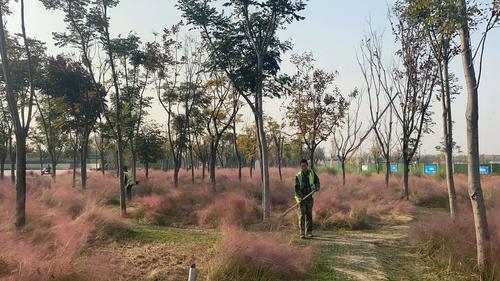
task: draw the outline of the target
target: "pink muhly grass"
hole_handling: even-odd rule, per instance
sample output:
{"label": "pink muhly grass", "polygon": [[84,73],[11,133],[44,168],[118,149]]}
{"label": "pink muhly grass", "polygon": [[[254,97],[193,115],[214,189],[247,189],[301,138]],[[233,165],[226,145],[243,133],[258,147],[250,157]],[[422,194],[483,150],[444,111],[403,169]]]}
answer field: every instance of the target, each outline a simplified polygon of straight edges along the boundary
{"label": "pink muhly grass", "polygon": [[249,281],[252,280],[300,280],[311,267],[313,250],[309,247],[305,248],[298,247],[285,242],[281,242],[278,238],[268,234],[243,232],[234,228],[226,228],[224,232],[223,240],[221,244],[220,253],[221,257],[212,263],[209,274],[208,280],[216,280],[220,281],[231,280]]}
{"label": "pink muhly grass", "polygon": [[381,176],[364,177],[360,176],[347,176],[346,186],[342,186],[341,179],[337,177],[327,174],[320,174],[321,187],[321,191],[314,196],[314,212],[317,225],[321,228],[346,228],[350,229],[355,228],[366,227],[378,220],[383,220],[386,216],[395,215],[401,213],[407,213],[411,208],[411,204],[401,199],[400,192],[393,183],[387,188],[385,187],[384,178]]}
{"label": "pink muhly grass", "polygon": [[[430,216],[422,216],[417,223],[412,224],[408,232],[410,239],[419,249],[423,254],[433,257],[437,262],[445,264],[447,267],[451,266],[452,270],[468,274],[472,276],[476,274],[476,244],[475,229],[470,200],[467,191],[467,179],[466,175],[455,175],[455,184],[458,196],[458,212],[454,221],[452,220],[447,212]],[[500,278],[500,222],[497,217],[500,217],[500,206],[497,204],[500,199],[500,177],[496,176],[485,176],[481,179],[484,196],[486,201],[488,223],[489,227],[493,269],[494,275],[492,280],[497,280],[494,278]],[[443,182],[443,186],[438,192],[446,192],[442,190],[447,184]],[[435,192],[437,191],[430,189],[426,192]]]}
{"label": "pink muhly grass", "polygon": [[17,232],[13,226],[15,203],[15,195],[12,184],[0,181],[0,232],[3,236],[0,240],[0,265],[7,269],[0,272],[2,280],[108,280],[110,275],[116,272],[115,264],[109,262],[109,257],[105,257],[101,254],[83,251],[89,246],[88,242],[111,238],[107,235],[121,229],[125,232],[130,226],[116,214],[104,209],[98,203],[96,194],[90,190],[85,192],[71,188],[70,177],[65,175],[58,176],[55,182],[48,177],[28,176],[27,211],[27,223],[21,232]]}
{"label": "pink muhly grass", "polygon": [[172,188],[166,189],[164,193],[160,195],[155,194],[139,198],[137,200],[142,206],[144,213],[144,219],[148,222],[161,225],[184,225],[196,223],[196,216],[195,212],[209,203],[212,199],[213,194],[206,185],[200,185],[195,187],[189,186],[180,186],[176,188]]}
{"label": "pink muhly grass", "polygon": [[208,225],[214,227],[224,224],[234,225],[238,225],[240,226],[252,224],[258,222],[259,218],[259,208],[255,200],[244,196],[243,194],[235,192],[224,192],[226,193],[219,194],[214,197],[211,203],[197,213],[198,217],[198,223],[201,225]]}
{"label": "pink muhly grass", "polygon": [[[476,240],[474,223],[472,215],[472,210],[468,206],[461,204],[459,207],[461,211],[457,215],[453,222],[447,213],[424,217],[419,222],[412,225],[408,232],[410,239],[418,248],[423,254],[431,256],[437,261],[448,264],[455,270],[462,272],[475,272],[476,260]],[[496,278],[500,278],[500,224],[497,219],[500,215],[500,209],[489,209],[488,212],[491,249],[493,266],[496,273]]]}

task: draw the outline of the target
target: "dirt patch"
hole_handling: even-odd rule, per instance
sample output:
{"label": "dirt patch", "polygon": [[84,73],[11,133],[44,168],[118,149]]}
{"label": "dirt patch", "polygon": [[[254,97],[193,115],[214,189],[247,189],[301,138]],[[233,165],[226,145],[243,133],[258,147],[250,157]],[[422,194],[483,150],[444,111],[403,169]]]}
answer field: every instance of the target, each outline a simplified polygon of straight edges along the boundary
{"label": "dirt patch", "polygon": [[188,269],[192,263],[197,264],[199,280],[204,280],[207,272],[208,261],[212,258],[215,253],[215,241],[214,234],[197,230],[188,230],[148,227],[135,228],[133,238],[123,242],[110,245],[104,250],[115,253],[119,253],[122,266],[127,268],[130,275],[125,279],[130,280],[155,281],[174,281],[187,279],[188,273]]}

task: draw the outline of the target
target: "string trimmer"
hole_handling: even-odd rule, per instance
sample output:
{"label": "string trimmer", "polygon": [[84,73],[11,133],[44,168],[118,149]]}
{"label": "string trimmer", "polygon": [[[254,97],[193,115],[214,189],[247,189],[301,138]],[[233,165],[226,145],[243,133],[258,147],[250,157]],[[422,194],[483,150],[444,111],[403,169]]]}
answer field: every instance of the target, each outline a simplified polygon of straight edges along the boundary
{"label": "string trimmer", "polygon": [[273,226],[278,224],[286,215],[296,208],[306,199],[312,196],[316,191],[315,189],[304,197],[300,201],[296,203],[281,214],[278,216],[271,218],[268,220],[264,222],[259,223],[253,226],[257,226],[259,228],[263,226],[267,226],[269,227],[269,231],[273,231]]}
{"label": "string trimmer", "polygon": [[283,213],[279,216],[280,219],[284,217],[291,211],[301,204],[304,200],[312,196],[316,191],[317,190],[314,190],[308,194],[304,197],[298,202],[288,209]]}

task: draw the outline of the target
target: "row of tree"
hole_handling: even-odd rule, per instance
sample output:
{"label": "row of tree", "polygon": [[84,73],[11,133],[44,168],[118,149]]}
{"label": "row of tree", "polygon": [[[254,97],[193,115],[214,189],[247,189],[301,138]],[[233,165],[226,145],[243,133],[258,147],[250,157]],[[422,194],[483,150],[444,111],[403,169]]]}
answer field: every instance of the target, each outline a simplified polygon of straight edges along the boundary
{"label": "row of tree", "polygon": [[[433,126],[431,107],[435,94],[443,109],[443,150],[446,156],[450,211],[453,219],[457,209],[452,170],[454,146],[451,113],[452,97],[459,92],[455,78],[448,65],[454,56],[462,55],[468,98],[467,122],[468,132],[469,189],[477,231],[478,263],[483,272],[489,265],[489,239],[486,214],[479,176],[478,117],[477,95],[487,34],[499,23],[499,1],[495,0],[486,8],[464,0],[397,0],[392,9],[391,23],[393,34],[399,46],[394,63],[387,63],[382,52],[382,35],[371,29],[362,41],[358,59],[364,80],[362,91],[355,89],[343,95],[335,83],[337,73],[315,68],[312,53],[291,56],[296,71],[291,77],[280,73],[281,56],[292,48],[290,43],[279,38],[277,31],[294,22],[305,19],[299,14],[307,6],[302,0],[228,1],[222,6],[203,0],[179,0],[177,5],[189,25],[200,32],[201,41],[180,34],[181,24],[163,30],[155,41],[143,43],[135,33],[115,38],[111,37],[109,10],[118,5],[119,0],[41,0],[47,9],[63,12],[67,31],[53,34],[58,46],[68,47],[77,52],[75,58],[67,55],[47,56],[44,43],[27,37],[24,17],[25,3],[21,0],[21,34],[10,34],[5,27],[5,17],[10,14],[10,1],[0,1],[0,46],[3,74],[1,78],[4,88],[1,105],[0,164],[9,156],[16,164],[16,226],[21,229],[25,223],[27,140],[45,147],[54,171],[63,152],[72,151],[74,161],[80,160],[81,188],[86,189],[88,152],[92,136],[101,156],[110,151],[115,152],[122,214],[126,215],[126,195],[123,168],[128,157],[135,178],[138,161],[146,166],[165,155],[172,164],[174,186],[179,183],[179,172],[183,165],[191,170],[193,182],[195,166],[208,167],[213,191],[217,191],[216,168],[224,165],[223,152],[231,146],[240,171],[245,162],[251,165],[259,158],[261,167],[263,219],[270,218],[269,169],[272,160],[280,168],[288,145],[300,155],[308,154],[313,166],[317,148],[333,137],[333,155],[341,164],[345,184],[345,162],[357,152],[369,136],[373,135],[386,164],[386,184],[389,184],[390,166],[395,147],[399,145],[404,166],[403,189],[405,199],[409,199],[409,167],[417,152],[423,137]],[[269,120],[264,111],[264,98],[289,97],[286,107],[287,123]],[[166,123],[158,125],[147,121],[148,110],[155,99],[162,106]],[[242,106],[250,107],[255,121],[254,126],[246,126],[241,134],[237,134]],[[362,96],[367,93],[370,119],[367,125],[361,121]],[[475,50],[471,46],[470,30],[485,27]],[[37,126],[30,130],[33,119]],[[474,71],[479,64],[478,76]]]}
{"label": "row of tree", "polygon": [[[447,185],[451,219],[455,219],[457,209],[456,194],[453,177],[453,153],[457,151],[453,136],[452,103],[454,96],[460,92],[455,76],[450,70],[450,61],[460,54],[462,58],[467,96],[467,109],[465,119],[467,127],[468,189],[474,217],[476,234],[478,265],[482,279],[486,277],[490,264],[490,240],[484,199],[481,186],[479,167],[480,163],[478,124],[478,91],[481,78],[486,39],[489,33],[500,21],[500,1],[494,0],[486,4],[463,0],[399,0],[393,5],[391,22],[393,33],[400,47],[396,53],[399,59],[396,67],[385,64],[382,54],[381,36],[372,30],[363,41],[361,55],[359,60],[370,100],[370,114],[378,112],[380,99],[389,99],[394,93],[397,97],[392,110],[374,129],[382,153],[389,163],[390,159],[391,137],[395,132],[400,137],[404,173],[404,195],[408,199],[409,195],[408,176],[409,164],[416,155],[423,135],[429,132],[433,124],[431,107],[434,94],[442,109],[443,142],[439,147],[445,155]],[[475,47],[472,45],[471,30],[480,30],[480,38]],[[392,131],[393,119],[400,125]]]}
{"label": "row of tree", "polygon": [[[247,158],[252,164],[258,157],[263,168],[264,196],[264,217],[269,217],[269,171],[268,140],[272,139],[278,148],[276,154],[280,164],[287,146],[281,133],[281,125],[273,121],[265,122],[263,108],[264,93],[274,96],[282,95],[287,79],[278,74],[281,53],[290,49],[289,43],[280,41],[275,33],[281,26],[301,18],[297,13],[306,6],[299,1],[270,2],[255,9],[249,7],[256,4],[243,1],[231,3],[233,12],[239,15],[238,25],[230,22],[234,19],[200,3],[178,2],[188,20],[199,15],[210,18],[209,27],[205,25],[202,43],[187,37],[179,38],[180,25],[165,29],[158,40],[144,43],[133,32],[124,37],[111,38],[109,10],[117,5],[119,1],[62,0],[58,1],[41,1],[46,8],[63,12],[66,32],[54,33],[55,46],[71,48],[77,55],[48,56],[44,43],[27,37],[24,18],[25,2],[20,1],[23,34],[12,34],[7,31],[4,19],[10,15],[11,1],[2,1],[0,9],[3,81],[1,158],[3,164],[9,154],[17,172],[15,177],[17,193],[16,225],[21,229],[25,223],[26,179],[26,156],[29,143],[38,148],[43,159],[44,150],[49,157],[55,178],[60,157],[71,152],[75,168],[77,159],[80,163],[80,185],[84,190],[87,185],[87,158],[92,137],[105,167],[104,154],[114,145],[117,171],[120,181],[120,197],[122,214],[126,213],[126,193],[123,180],[124,154],[129,153],[134,177],[138,160],[147,166],[151,162],[155,162],[165,154],[173,164],[173,182],[177,186],[179,171],[183,162],[188,162],[194,176],[195,161],[209,167],[212,187],[216,191],[215,169],[219,151],[229,130],[233,131],[233,144],[240,169]],[[245,133],[238,136],[237,131],[239,111],[243,105],[242,100],[246,101],[255,115],[256,126],[245,129]],[[167,123],[159,125],[144,121],[154,98],[163,106]],[[32,119],[36,122],[36,127],[31,126]],[[156,92],[156,97],[151,97],[150,92]],[[254,26],[260,20],[263,26]],[[267,124],[272,133],[268,135]],[[202,10],[188,10],[197,7]]]}

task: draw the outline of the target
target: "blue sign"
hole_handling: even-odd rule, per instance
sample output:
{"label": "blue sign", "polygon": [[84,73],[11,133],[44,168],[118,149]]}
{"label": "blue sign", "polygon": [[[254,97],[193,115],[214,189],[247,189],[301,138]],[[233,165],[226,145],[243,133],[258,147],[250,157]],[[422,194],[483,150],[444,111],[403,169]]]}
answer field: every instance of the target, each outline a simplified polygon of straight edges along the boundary
{"label": "blue sign", "polygon": [[391,164],[390,168],[391,172],[397,172],[398,170],[398,164]]}
{"label": "blue sign", "polygon": [[428,164],[430,165],[425,165],[424,168],[424,173],[429,175],[433,175],[437,173],[437,165],[433,164]]}
{"label": "blue sign", "polygon": [[481,165],[480,168],[480,174],[483,175],[487,175],[491,173],[491,169],[490,165]]}

